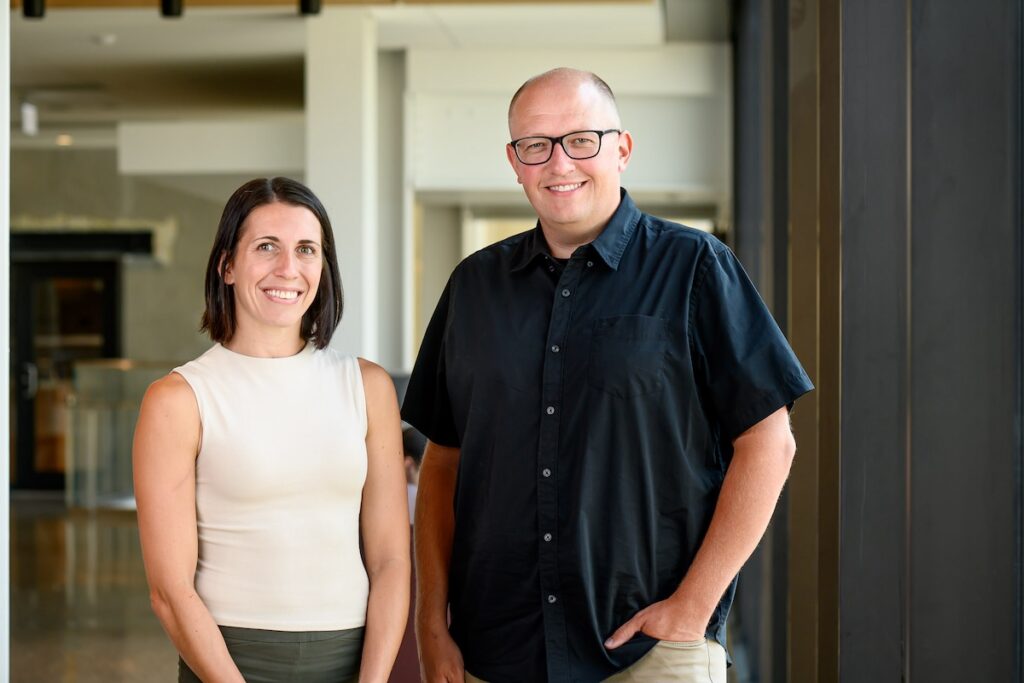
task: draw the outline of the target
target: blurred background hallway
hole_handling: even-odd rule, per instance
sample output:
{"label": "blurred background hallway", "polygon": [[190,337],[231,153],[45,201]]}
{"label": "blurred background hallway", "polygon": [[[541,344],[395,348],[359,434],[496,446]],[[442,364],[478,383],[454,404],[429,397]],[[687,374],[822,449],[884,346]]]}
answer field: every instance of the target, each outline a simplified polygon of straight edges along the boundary
{"label": "blurred background hallway", "polygon": [[[639,0],[535,2],[492,0],[302,0],[243,0],[185,0],[183,17],[164,18],[156,0],[15,0],[0,27],[9,44],[9,99],[0,144],[10,163],[0,165],[0,290],[0,338],[10,341],[0,362],[1,457],[9,463],[0,491],[0,583],[11,577],[0,596],[0,683],[61,683],[174,681],[177,657],[149,607],[132,504],[130,445],[138,403],[147,384],[210,346],[198,331],[206,257],[224,200],[252,176],[289,175],[310,184],[331,212],[348,299],[336,347],[376,361],[398,377],[408,374],[424,328],[453,267],[475,249],[533,226],[534,217],[504,158],[508,97],[526,78],[559,64],[594,70],[612,85],[637,148],[623,183],[643,210],[712,232],[736,252],[817,387],[792,415],[799,453],[770,530],[742,573],[730,626],[731,683],[1024,683],[1024,0]],[[41,20],[22,12],[50,4]]]}
{"label": "blurred background hallway", "polygon": [[114,681],[176,681],[177,654],[151,612],[141,558],[134,510],[67,510],[62,493],[13,492],[11,498],[11,621],[18,626],[11,632],[11,681],[43,681],[57,683],[102,683]]}

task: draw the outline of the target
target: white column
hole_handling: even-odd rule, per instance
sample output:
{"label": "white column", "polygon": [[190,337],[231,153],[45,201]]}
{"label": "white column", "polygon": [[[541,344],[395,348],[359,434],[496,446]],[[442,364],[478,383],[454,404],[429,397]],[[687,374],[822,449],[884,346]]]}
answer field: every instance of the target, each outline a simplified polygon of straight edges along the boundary
{"label": "white column", "polygon": [[[9,573],[9,488],[10,458],[14,455],[10,452],[9,423],[9,339],[10,311],[6,303],[10,301],[9,204],[10,175],[9,171],[10,133],[9,114],[10,110],[9,87],[0,88],[0,300],[4,313],[0,314],[0,400],[0,633],[8,634],[0,636],[0,682],[9,681],[10,624]],[[1,12],[0,17],[0,42],[5,46],[0,52],[0,82],[10,84],[10,38],[10,12]]]}
{"label": "white column", "polygon": [[324,203],[332,222],[345,294],[345,309],[342,322],[333,339],[332,347],[373,360],[378,360],[378,267],[377,205],[377,54],[375,21],[365,9],[326,6],[321,15],[307,19],[305,79],[306,139],[306,182]]}

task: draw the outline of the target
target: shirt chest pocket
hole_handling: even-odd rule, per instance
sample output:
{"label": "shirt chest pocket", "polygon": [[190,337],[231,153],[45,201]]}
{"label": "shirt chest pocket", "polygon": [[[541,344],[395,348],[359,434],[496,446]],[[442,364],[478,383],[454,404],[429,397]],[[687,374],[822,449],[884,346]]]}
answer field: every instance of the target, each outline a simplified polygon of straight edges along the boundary
{"label": "shirt chest pocket", "polygon": [[637,315],[600,318],[595,321],[587,369],[588,384],[593,388],[621,398],[661,392],[666,380],[667,353],[670,347],[671,332],[666,319]]}

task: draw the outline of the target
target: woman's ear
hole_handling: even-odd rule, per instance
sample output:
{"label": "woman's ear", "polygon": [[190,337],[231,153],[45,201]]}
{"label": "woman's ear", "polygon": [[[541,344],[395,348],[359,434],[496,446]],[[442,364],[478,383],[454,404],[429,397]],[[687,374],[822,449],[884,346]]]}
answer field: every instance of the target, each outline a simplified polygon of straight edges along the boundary
{"label": "woman's ear", "polygon": [[227,253],[222,253],[218,266],[218,271],[226,285],[234,285],[234,279],[231,267],[231,263],[227,260]]}

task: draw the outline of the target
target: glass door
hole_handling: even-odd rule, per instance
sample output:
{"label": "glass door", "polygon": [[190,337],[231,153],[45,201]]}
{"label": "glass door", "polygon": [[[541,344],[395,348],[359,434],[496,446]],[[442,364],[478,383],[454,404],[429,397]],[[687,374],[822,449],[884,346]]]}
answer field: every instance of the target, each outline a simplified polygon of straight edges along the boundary
{"label": "glass door", "polygon": [[12,384],[11,417],[13,448],[11,482],[13,487],[24,489],[58,489],[64,486],[65,458],[69,427],[67,402],[71,392],[73,362],[81,359],[118,357],[119,353],[119,270],[117,261],[41,261],[12,263],[11,302],[11,380]]}

